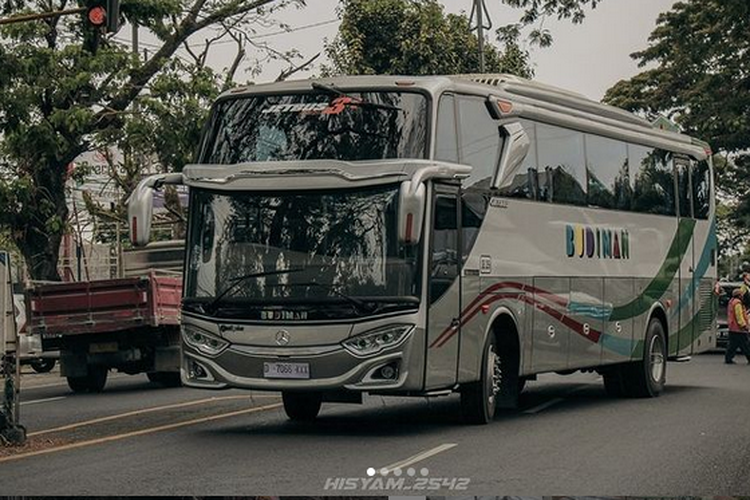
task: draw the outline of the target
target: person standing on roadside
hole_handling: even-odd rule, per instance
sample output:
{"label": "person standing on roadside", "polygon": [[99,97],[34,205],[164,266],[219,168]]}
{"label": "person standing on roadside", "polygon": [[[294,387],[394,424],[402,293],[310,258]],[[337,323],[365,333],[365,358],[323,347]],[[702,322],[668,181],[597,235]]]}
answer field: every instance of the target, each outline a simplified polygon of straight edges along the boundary
{"label": "person standing on roadside", "polygon": [[733,358],[738,347],[750,363],[750,342],[748,339],[748,331],[750,331],[750,325],[744,303],[744,298],[747,294],[744,286],[733,290],[732,295],[732,299],[729,301],[727,313],[729,331],[728,338],[728,343],[725,354],[725,363],[730,364],[734,364]]}

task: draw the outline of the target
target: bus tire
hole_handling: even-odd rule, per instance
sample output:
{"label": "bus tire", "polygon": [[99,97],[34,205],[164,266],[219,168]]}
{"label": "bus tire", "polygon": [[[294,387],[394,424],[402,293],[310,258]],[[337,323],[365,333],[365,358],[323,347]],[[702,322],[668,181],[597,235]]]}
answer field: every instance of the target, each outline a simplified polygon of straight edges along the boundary
{"label": "bus tire", "polygon": [[95,393],[102,392],[106,384],[108,371],[107,367],[101,366],[88,366],[88,374],[85,376],[67,377],[67,381],[70,388],[74,393]]}
{"label": "bus tire", "polygon": [[318,392],[282,392],[282,399],[285,412],[290,420],[295,421],[312,421],[318,416],[322,403],[322,394]]}
{"label": "bus tire", "polygon": [[181,387],[181,378],[179,372],[148,372],[147,376],[150,382],[160,385],[164,387]]}
{"label": "bus tire", "polygon": [[499,368],[495,335],[491,333],[486,342],[482,359],[482,366],[479,381],[465,384],[461,387],[460,401],[462,418],[467,424],[482,425],[489,423],[494,417],[496,409],[496,396],[499,389],[499,381],[496,374]]}
{"label": "bus tire", "polygon": [[623,396],[624,394],[622,374],[622,366],[612,366],[602,373],[602,374],[605,391],[609,397],[618,398]]}
{"label": "bus tire", "polygon": [[659,396],[663,390],[666,379],[667,346],[664,328],[660,320],[653,317],[649,322],[644,342],[643,355],[642,360],[623,366],[622,381],[623,389],[626,396],[637,398],[647,398]]}

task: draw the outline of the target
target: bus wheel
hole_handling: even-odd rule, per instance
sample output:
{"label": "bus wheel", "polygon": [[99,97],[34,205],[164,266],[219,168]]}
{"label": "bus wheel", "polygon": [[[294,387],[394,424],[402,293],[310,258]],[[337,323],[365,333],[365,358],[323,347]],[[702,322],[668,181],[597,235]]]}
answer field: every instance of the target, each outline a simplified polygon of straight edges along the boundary
{"label": "bus wheel", "polygon": [[499,358],[496,352],[496,340],[494,334],[489,334],[484,350],[481,374],[479,381],[466,384],[461,388],[461,397],[460,401],[462,418],[466,423],[480,425],[487,424],[493,419],[496,408],[496,398],[500,389],[502,373]]}
{"label": "bus wheel", "polygon": [[304,393],[300,392],[282,392],[282,397],[284,409],[289,419],[295,421],[312,421],[318,416],[322,402],[322,394],[317,392]]}
{"label": "bus wheel", "polygon": [[164,387],[181,387],[181,380],[179,372],[148,372],[147,376],[150,382],[160,385]]}
{"label": "bus wheel", "polygon": [[616,397],[614,398],[622,397],[624,394],[622,379],[622,366],[615,366],[608,369],[602,373],[605,391],[610,397]]}
{"label": "bus wheel", "polygon": [[625,396],[642,398],[659,396],[663,390],[666,379],[666,364],[667,360],[666,337],[663,326],[658,319],[652,318],[649,323],[644,343],[643,356],[642,360],[623,367],[622,380]]}
{"label": "bus wheel", "polygon": [[92,393],[101,392],[106,384],[108,369],[103,366],[88,366],[88,375],[79,377],[67,377],[68,384],[71,390],[76,393]]}

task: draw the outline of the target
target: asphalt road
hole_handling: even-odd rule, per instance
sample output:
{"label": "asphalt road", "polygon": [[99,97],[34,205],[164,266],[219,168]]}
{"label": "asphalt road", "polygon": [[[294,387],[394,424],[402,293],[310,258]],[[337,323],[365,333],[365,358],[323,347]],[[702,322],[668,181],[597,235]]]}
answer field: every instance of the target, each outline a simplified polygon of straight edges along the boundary
{"label": "asphalt road", "polygon": [[465,426],[459,422],[457,396],[429,400],[369,397],[363,406],[327,404],[315,424],[294,424],[286,420],[277,394],[234,391],[212,392],[154,387],[142,376],[113,375],[103,395],[73,395],[54,374],[24,376],[22,418],[31,435],[29,446],[17,450],[0,449],[0,483],[3,495],[193,495],[436,494],[440,494],[543,495],[738,495],[750,493],[750,367],[738,356],[736,366],[725,366],[720,355],[703,355],[689,363],[669,364],[667,389],[661,398],[650,400],[620,400],[608,398],[597,375],[543,376],[528,385],[519,411],[499,417],[489,426]]}

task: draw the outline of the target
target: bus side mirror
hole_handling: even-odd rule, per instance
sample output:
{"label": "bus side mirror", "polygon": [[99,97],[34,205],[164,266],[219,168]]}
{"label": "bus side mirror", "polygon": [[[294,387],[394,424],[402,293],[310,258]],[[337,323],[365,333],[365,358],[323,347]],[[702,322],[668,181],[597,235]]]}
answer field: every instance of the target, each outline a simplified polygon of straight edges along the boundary
{"label": "bus side mirror", "polygon": [[505,136],[505,143],[499,160],[498,169],[498,186],[503,186],[510,182],[518,174],[518,170],[522,165],[530,149],[530,140],[523,126],[517,122],[506,124],[500,128],[500,133]]}
{"label": "bus side mirror", "polygon": [[128,200],[128,219],[130,235],[130,239],[134,246],[144,246],[149,244],[153,212],[153,201],[154,191],[165,184],[183,184],[183,179],[182,174],[159,174],[150,176],[140,181]]}
{"label": "bus side mirror", "polygon": [[398,229],[399,241],[405,245],[415,245],[419,243],[423,225],[425,206],[426,190],[424,182],[413,183],[412,181],[403,181],[401,185],[399,193],[399,206]]}

